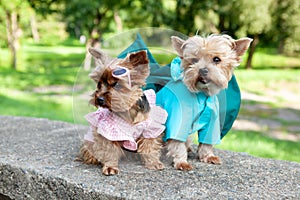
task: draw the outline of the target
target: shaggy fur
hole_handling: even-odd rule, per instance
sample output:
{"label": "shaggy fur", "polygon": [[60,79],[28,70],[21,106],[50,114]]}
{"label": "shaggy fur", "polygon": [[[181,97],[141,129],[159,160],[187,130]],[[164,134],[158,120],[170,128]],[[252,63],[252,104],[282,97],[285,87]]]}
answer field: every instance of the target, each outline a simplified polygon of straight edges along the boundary
{"label": "shaggy fur", "polygon": [[[234,70],[241,63],[241,57],[247,50],[252,40],[249,38],[242,38],[236,41],[227,35],[211,35],[207,37],[194,36],[189,38],[185,41],[178,37],[174,36],[171,38],[173,46],[181,58],[181,66],[183,69],[183,82],[191,92],[195,93],[199,92],[203,92],[208,96],[216,95],[223,89],[227,87]],[[172,157],[176,169],[183,170],[191,170],[192,166],[187,161],[187,151],[189,148],[191,142],[189,139],[186,143],[174,140],[169,140],[167,145],[168,155]],[[221,161],[219,157],[214,155],[213,150],[213,146],[209,144],[199,144],[198,153],[200,161],[215,164],[221,164]]]}
{"label": "shaggy fur", "polygon": [[[130,54],[124,59],[111,59],[102,52],[92,48],[88,50],[94,57],[97,68],[90,74],[90,78],[94,80],[97,87],[91,98],[90,103],[96,107],[101,107],[106,108],[129,123],[134,124],[147,120],[150,108],[141,88],[145,83],[145,81],[149,74],[148,60],[146,51],[142,51]],[[93,130],[94,143],[85,140],[80,150],[80,157],[83,162],[89,164],[102,164],[102,173],[105,175],[110,175],[119,174],[118,161],[124,153],[121,147],[121,142],[114,142],[109,140],[97,133],[98,130]],[[162,141],[161,137],[155,138],[144,138],[142,137],[137,140],[138,147],[137,151],[141,156],[146,168],[160,170],[164,168],[164,166],[160,161],[160,154],[162,146]],[[112,75],[113,65],[117,65],[126,68],[130,71],[130,79],[126,76],[117,78]]]}

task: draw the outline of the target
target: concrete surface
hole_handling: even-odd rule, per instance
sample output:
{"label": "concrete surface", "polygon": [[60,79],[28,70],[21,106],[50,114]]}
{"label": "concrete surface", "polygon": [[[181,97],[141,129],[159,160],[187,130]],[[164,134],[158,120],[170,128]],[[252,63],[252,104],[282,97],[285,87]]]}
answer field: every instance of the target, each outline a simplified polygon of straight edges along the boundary
{"label": "concrete surface", "polygon": [[136,154],[128,153],[125,159],[120,164],[121,173],[116,176],[102,176],[99,166],[85,165],[75,160],[81,142],[80,139],[88,127],[61,122],[35,118],[0,116],[0,198],[11,199],[112,199],[300,199],[300,164],[297,163],[252,157],[244,153],[235,153],[227,151],[216,151],[223,161],[223,165],[211,165],[198,162],[193,153],[190,159],[195,169],[189,172],[183,172],[172,169],[171,160],[164,158],[163,160],[167,167],[164,171],[153,171],[144,169]]}

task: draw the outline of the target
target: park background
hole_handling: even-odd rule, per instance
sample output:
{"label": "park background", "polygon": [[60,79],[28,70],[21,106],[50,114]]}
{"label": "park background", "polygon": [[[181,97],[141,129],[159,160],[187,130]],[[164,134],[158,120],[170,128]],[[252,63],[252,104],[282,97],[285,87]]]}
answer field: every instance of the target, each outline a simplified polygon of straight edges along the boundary
{"label": "park background", "polygon": [[[72,107],[72,93],[78,70],[86,57],[86,47],[91,46],[100,47],[104,41],[115,35],[135,28],[156,27],[171,29],[187,35],[207,35],[213,33],[225,33],[230,35],[234,38],[245,37],[250,37],[254,39],[247,54],[235,73],[242,92],[242,105],[238,118],[229,134],[225,137],[217,148],[248,153],[256,156],[300,162],[300,93],[300,0],[267,0],[263,1],[231,0],[136,0],[129,1],[120,0],[0,0],[0,115],[8,115],[38,117],[46,118],[74,123]],[[166,64],[170,60],[164,60],[165,55],[155,55],[160,64]]]}

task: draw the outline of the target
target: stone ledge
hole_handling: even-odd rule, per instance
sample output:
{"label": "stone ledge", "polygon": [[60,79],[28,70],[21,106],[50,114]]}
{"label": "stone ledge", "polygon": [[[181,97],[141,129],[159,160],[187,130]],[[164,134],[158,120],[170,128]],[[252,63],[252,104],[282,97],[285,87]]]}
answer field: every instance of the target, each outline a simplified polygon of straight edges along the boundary
{"label": "stone ledge", "polygon": [[128,153],[126,157],[120,164],[121,174],[108,177],[102,175],[99,166],[87,165],[74,161],[80,145],[80,139],[88,127],[73,124],[36,118],[0,116],[0,198],[7,196],[13,199],[202,199],[206,198],[211,199],[300,199],[300,167],[298,163],[252,157],[244,153],[236,153],[228,151],[216,151],[223,161],[222,165],[211,165],[198,162],[193,154],[190,159],[195,169],[189,172],[183,172],[172,169],[170,160],[165,158],[163,160],[167,167],[164,171],[153,171],[145,169],[141,164],[136,154]]}

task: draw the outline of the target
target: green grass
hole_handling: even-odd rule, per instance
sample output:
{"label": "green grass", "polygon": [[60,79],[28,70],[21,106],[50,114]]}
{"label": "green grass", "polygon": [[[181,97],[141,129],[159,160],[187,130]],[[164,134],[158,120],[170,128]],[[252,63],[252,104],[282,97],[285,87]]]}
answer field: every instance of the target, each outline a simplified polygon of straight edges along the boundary
{"label": "green grass", "polygon": [[[66,47],[62,46],[50,47],[29,46],[25,45],[20,52],[19,64],[17,71],[11,70],[7,64],[0,66],[1,80],[2,84],[0,85],[5,88],[10,88],[24,90],[29,90],[35,87],[41,86],[60,85],[73,85],[75,80],[76,74],[78,70],[84,59],[84,54],[85,48],[81,47]],[[0,63],[3,63],[2,58],[6,63],[9,60],[5,59],[8,51],[3,51],[3,57],[2,55]]]}
{"label": "green grass", "polygon": [[288,160],[293,161],[300,162],[300,141],[296,142],[281,140],[274,139],[257,132],[251,131],[237,131],[231,130],[223,139],[221,145],[217,145],[216,148],[235,151],[240,152],[246,152],[251,155],[260,157],[277,159],[282,160]]}
{"label": "green grass", "polygon": [[30,92],[9,89],[5,90],[2,90],[0,95],[1,101],[1,110],[0,114],[3,115],[26,116],[31,117],[35,117],[46,118],[54,120],[58,120],[70,122],[74,122],[73,118],[72,105],[72,99],[71,95],[62,96],[58,95],[47,95],[35,94]]}
{"label": "green grass", "polygon": [[[266,89],[272,90],[276,91],[285,87],[286,82],[293,83],[299,83],[300,81],[300,70],[298,69],[293,68],[281,69],[280,68],[276,69],[268,69],[268,68],[260,70],[246,70],[242,68],[238,68],[235,72],[236,77],[239,83],[240,88],[241,90],[258,94],[263,94]],[[293,90],[294,92],[298,92],[299,88],[295,87],[296,88],[288,88]],[[299,60],[299,67],[300,65],[300,58]]]}
{"label": "green grass", "polygon": [[[0,76],[1,84],[0,88],[1,108],[0,115],[12,115],[36,117],[40,117],[71,122],[74,122],[72,108],[72,89],[78,70],[84,59],[85,48],[81,46],[73,46],[65,45],[55,46],[33,45],[29,43],[23,46],[19,53],[19,63],[17,71],[10,69],[8,64],[9,60],[9,55],[7,49],[1,50],[0,53]],[[50,88],[61,88],[59,87],[64,87],[57,91]]]}
{"label": "green grass", "polygon": [[[276,49],[272,48],[257,48],[257,49],[254,55],[252,63],[254,69],[283,69],[294,68],[299,69],[300,67],[300,58],[298,57],[290,57],[282,55],[278,55]],[[246,56],[243,57],[245,57],[241,65],[244,66],[246,61]]]}
{"label": "green grass", "polygon": [[[0,108],[1,106],[0,115],[12,115],[21,116],[40,117],[70,122],[74,122],[73,118],[72,101],[72,89],[79,67],[83,63],[85,48],[69,39],[68,41],[55,46],[48,46],[41,44],[26,43],[22,48],[19,54],[19,67],[17,71],[11,70],[8,65],[9,61],[9,54],[7,49],[0,49]],[[255,55],[253,63],[255,70],[245,70],[242,65],[235,71],[241,90],[261,94],[267,89],[271,89],[275,91],[280,87],[284,87],[287,82],[300,83],[300,58],[292,58],[275,55],[274,50],[260,49]],[[249,131],[236,131],[232,130],[223,140],[221,145],[218,148],[242,152],[247,152],[252,155],[271,158],[295,161],[300,162],[299,158],[299,142],[292,142],[270,138],[260,133]],[[154,56],[159,63],[166,64],[170,62],[173,56],[168,53],[164,55],[155,52]],[[278,105],[267,104],[274,109],[267,113],[263,112],[259,113],[251,113],[241,110],[242,114],[251,115],[258,115],[265,118],[271,115],[275,109],[281,109]],[[291,89],[298,93],[299,89],[296,87]],[[247,102],[254,105],[257,102]],[[57,90],[52,89],[57,87],[61,89]]]}

